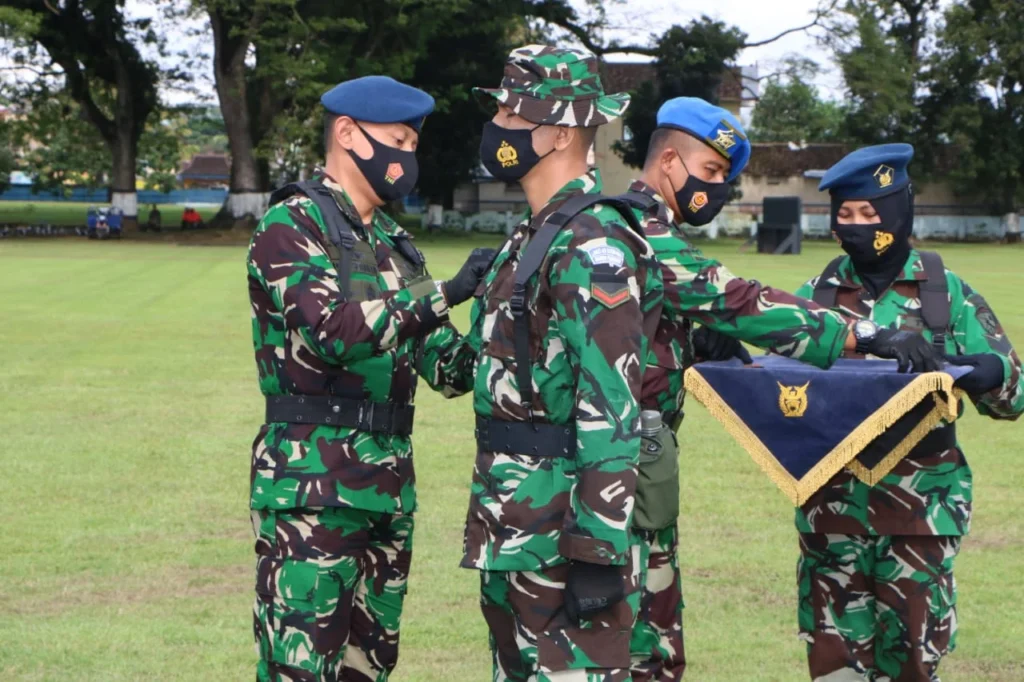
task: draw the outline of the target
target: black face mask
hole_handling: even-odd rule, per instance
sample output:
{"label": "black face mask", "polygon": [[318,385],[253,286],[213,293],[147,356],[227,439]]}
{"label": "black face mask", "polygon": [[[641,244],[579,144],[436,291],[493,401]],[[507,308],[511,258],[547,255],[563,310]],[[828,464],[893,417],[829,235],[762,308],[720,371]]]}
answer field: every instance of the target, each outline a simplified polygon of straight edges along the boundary
{"label": "black face mask", "polygon": [[530,129],[509,129],[499,126],[492,121],[485,124],[479,149],[481,161],[489,173],[496,179],[508,182],[514,182],[520,180],[544,158],[555,150],[553,149],[539,157],[534,150],[532,134],[540,125]]}
{"label": "black face mask", "polygon": [[384,202],[394,201],[408,196],[414,188],[418,177],[418,164],[415,153],[388,146],[378,141],[357,124],[360,130],[373,148],[373,155],[367,159],[360,158],[353,150],[351,156],[356,165],[380,200]]}
{"label": "black face mask", "polygon": [[675,198],[685,223],[694,226],[702,226],[711,222],[721,211],[728,199],[731,188],[727,182],[715,183],[709,183],[698,178],[690,172],[680,156],[680,161],[689,174],[682,188],[675,192]]}
{"label": "black face mask", "polygon": [[869,201],[880,217],[880,224],[842,225],[838,223],[838,211],[843,202],[833,198],[831,215],[832,229],[841,242],[841,247],[850,257],[855,270],[874,297],[889,287],[903,269],[911,250],[910,241],[913,225],[913,203],[910,188]]}

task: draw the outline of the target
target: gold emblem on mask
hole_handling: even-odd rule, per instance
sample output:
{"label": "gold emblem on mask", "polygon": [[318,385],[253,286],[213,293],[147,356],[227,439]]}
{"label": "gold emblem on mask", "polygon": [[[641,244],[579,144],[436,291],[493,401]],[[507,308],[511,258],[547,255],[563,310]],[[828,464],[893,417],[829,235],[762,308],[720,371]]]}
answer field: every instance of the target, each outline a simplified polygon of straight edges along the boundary
{"label": "gold emblem on mask", "polygon": [[808,400],[807,391],[811,382],[806,383],[802,386],[785,386],[777,381],[780,391],[778,404],[784,416],[788,418],[796,418],[803,417],[808,407]]}
{"label": "gold emblem on mask", "polygon": [[689,203],[689,210],[694,213],[699,212],[708,202],[707,192],[699,191],[694,193]]}
{"label": "gold emblem on mask", "polygon": [[895,171],[890,167],[883,164],[875,171],[874,176],[876,179],[880,188],[887,188],[893,184]]}
{"label": "gold emblem on mask", "polygon": [[894,242],[894,236],[890,233],[876,230],[873,245],[877,255],[882,256]]}
{"label": "gold emblem on mask", "polygon": [[501,163],[503,168],[507,168],[513,166],[518,165],[518,152],[507,141],[503,141],[496,153],[497,160]]}

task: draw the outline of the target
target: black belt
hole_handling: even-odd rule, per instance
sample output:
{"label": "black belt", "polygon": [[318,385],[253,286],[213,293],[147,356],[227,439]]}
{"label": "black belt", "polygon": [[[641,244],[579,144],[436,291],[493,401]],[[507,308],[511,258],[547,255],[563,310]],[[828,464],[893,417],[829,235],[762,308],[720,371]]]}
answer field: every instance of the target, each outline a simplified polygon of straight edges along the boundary
{"label": "black belt", "polygon": [[574,457],[576,452],[576,427],[570,423],[561,425],[546,423],[505,421],[477,416],[475,434],[479,450],[483,452],[495,452],[542,457]]}
{"label": "black belt", "polygon": [[362,431],[407,436],[412,433],[414,406],[405,404],[376,402],[329,396],[267,396],[266,401],[266,423],[281,422],[297,424],[329,425],[353,428]]}

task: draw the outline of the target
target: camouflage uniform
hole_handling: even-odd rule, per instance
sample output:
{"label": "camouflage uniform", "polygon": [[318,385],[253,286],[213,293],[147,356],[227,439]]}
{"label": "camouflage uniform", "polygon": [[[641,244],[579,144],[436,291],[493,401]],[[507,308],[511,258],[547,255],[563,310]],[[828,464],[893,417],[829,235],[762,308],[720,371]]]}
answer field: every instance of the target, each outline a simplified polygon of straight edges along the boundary
{"label": "camouflage uniform", "polygon": [[[641,408],[663,412],[667,424],[675,421],[674,416],[681,413],[684,398],[683,371],[692,359],[689,338],[691,319],[745,341],[826,368],[839,356],[848,334],[848,323],[840,316],[790,294],[733,276],[721,263],[706,257],[687,242],[664,199],[643,181],[634,181],[629,189],[656,200],[650,209],[637,212],[661,270],[664,290],[663,312],[643,378]],[[640,615],[632,636],[633,680],[665,682],[681,679],[685,668],[682,625],[683,602],[677,550],[678,530],[675,524],[658,531],[640,530],[648,560],[644,573]]]}
{"label": "camouflage uniform", "polygon": [[[471,314],[471,329],[444,370],[460,377],[475,373],[474,407],[479,423],[525,423],[575,427],[575,456],[528,456],[484,449],[478,441],[465,534],[462,567],[480,570],[482,610],[489,627],[495,681],[537,682],[629,679],[629,634],[637,612],[641,547],[631,527],[640,439],[638,402],[641,377],[660,309],[660,290],[645,241],[627,227],[616,209],[598,204],[582,212],[559,231],[528,288],[529,349],[533,402],[524,408],[516,375],[512,290],[517,268],[537,227],[574,196],[602,193],[602,182],[595,169],[561,187],[536,215],[527,214],[501,249],[479,290]],[[604,96],[593,55],[575,50],[530,46],[511,52],[501,89],[484,91],[534,123],[597,126],[622,113],[629,96]],[[626,588],[626,598],[579,627],[570,622],[563,605],[570,560],[617,566]]]}
{"label": "camouflage uniform", "polygon": [[[252,447],[251,502],[258,554],[255,618],[260,680],[383,680],[396,663],[400,614],[411,557],[415,490],[410,437],[336,426],[276,422],[262,425]],[[378,210],[366,231],[354,230],[358,241],[368,242],[379,268],[353,267],[351,287],[363,295],[340,301],[338,275],[328,255],[323,216],[309,198],[295,196],[270,208],[253,234],[248,256],[248,280],[252,309],[253,341],[261,391],[266,396],[292,395],[333,396],[392,403],[411,403],[419,371],[432,387],[453,396],[469,390],[469,383],[437,373],[459,338],[445,322],[448,313],[444,298],[424,271],[399,254],[395,244],[409,236]],[[355,227],[362,224],[342,189],[326,175],[322,180]]]}
{"label": "camouflage uniform", "polygon": [[[797,511],[796,523],[800,536],[801,557],[798,568],[800,630],[807,644],[812,679],[918,681],[937,680],[936,670],[942,656],[956,647],[956,589],[952,566],[963,536],[969,532],[972,500],[972,473],[959,447],[937,452],[910,454],[873,488],[863,483],[848,469],[838,474]],[[1005,384],[975,401],[979,413],[997,419],[1015,419],[1024,413],[1024,381],[1020,361],[987,302],[956,275],[946,270],[951,312],[950,334],[946,339],[947,354],[995,353],[1005,364]],[[875,301],[845,257],[832,283],[839,287],[836,304],[881,326],[911,330],[932,338],[922,318],[917,284],[927,278],[919,253],[912,250],[900,277]],[[798,295],[812,296],[817,277],[798,290]]]}

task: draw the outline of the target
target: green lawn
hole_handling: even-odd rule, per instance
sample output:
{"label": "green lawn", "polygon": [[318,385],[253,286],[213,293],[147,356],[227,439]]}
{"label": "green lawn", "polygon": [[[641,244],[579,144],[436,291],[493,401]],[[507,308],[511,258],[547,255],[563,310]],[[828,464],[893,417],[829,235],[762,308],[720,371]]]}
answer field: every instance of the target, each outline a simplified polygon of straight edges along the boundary
{"label": "green lawn", "polygon": [[[242,249],[187,247],[159,243],[10,240],[0,243],[0,425],[4,471],[0,479],[0,640],[0,680],[251,680],[254,667],[250,614],[254,576],[247,503],[250,445],[262,418],[253,364]],[[795,636],[795,537],[789,503],[701,407],[691,403],[682,436],[684,482],[681,557],[685,582],[688,679],[703,682],[790,681],[806,679],[802,645]],[[474,448],[469,400],[445,402],[423,389],[419,401],[416,441],[421,500],[401,659],[395,679],[417,682],[490,679],[485,627],[477,606],[477,575],[457,567]],[[942,667],[944,682],[1010,682],[1024,679],[1024,525],[1023,425],[983,421],[972,411],[960,430],[977,482],[975,528],[957,565],[960,591],[960,648]],[[1013,337],[1024,345],[1024,311],[1019,288],[1024,247],[942,245],[947,264],[987,295]],[[811,244],[800,258],[738,254],[735,242],[707,248],[741,274],[793,289],[837,252],[829,244]],[[471,246],[468,242],[420,240],[436,276],[452,275]],[[454,318],[464,328],[465,307]]]}
{"label": "green lawn", "polygon": [[[75,202],[36,202],[0,201],[0,224],[36,225],[41,224],[48,224],[56,226],[76,226],[85,224],[87,209],[95,204]],[[180,227],[184,206],[161,204],[159,208],[164,229]],[[204,221],[208,221],[219,211],[219,206],[204,206],[196,207]],[[143,221],[147,220],[151,206],[143,203],[139,208],[139,218]],[[96,206],[110,206],[107,204],[96,204]]]}

